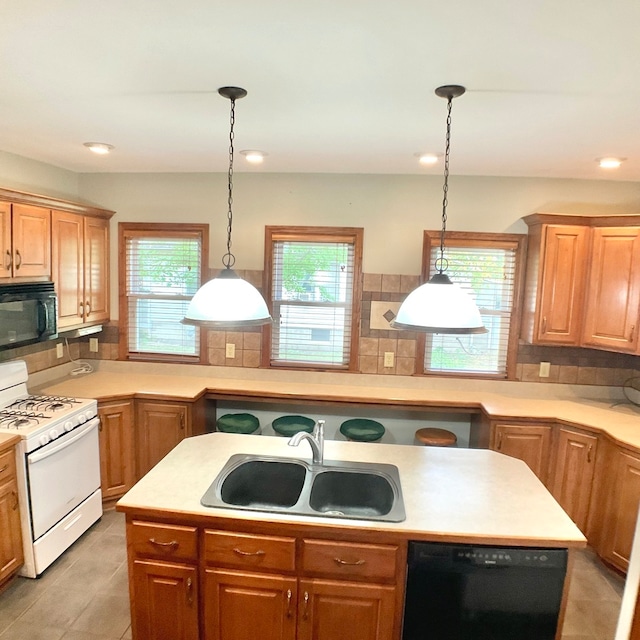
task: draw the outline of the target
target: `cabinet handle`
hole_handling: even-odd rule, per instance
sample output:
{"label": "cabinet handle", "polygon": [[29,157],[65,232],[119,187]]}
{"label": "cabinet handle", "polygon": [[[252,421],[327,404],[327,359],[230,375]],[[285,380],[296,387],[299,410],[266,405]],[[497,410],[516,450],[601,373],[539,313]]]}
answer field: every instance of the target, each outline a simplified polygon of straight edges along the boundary
{"label": "cabinet handle", "polygon": [[6,265],[6,270],[10,270],[12,267],[13,263],[11,251],[7,250],[6,253],[7,260]]}
{"label": "cabinet handle", "polygon": [[291,619],[292,615],[292,610],[291,606],[292,602],[292,592],[289,588],[289,590],[287,590],[287,608],[286,617]]}
{"label": "cabinet handle", "polygon": [[12,508],[15,512],[17,510],[19,505],[18,494],[16,491],[12,491],[12,494],[14,498],[14,504]]}
{"label": "cabinet handle", "polygon": [[84,318],[84,304],[81,300],[79,303],[79,316],[83,318]]}
{"label": "cabinet handle", "polygon": [[186,584],[187,596],[187,600],[189,604],[193,604],[193,583],[192,578],[188,577]]}
{"label": "cabinet handle", "polygon": [[501,450],[503,438],[503,431],[499,432],[498,442],[497,446],[497,450]]}
{"label": "cabinet handle", "polygon": [[180,416],[180,429],[184,430],[185,421],[184,417],[184,413],[181,413]]}
{"label": "cabinet handle", "polygon": [[162,548],[168,551],[173,551],[177,549],[179,545],[178,541],[175,540],[167,542],[163,542],[159,541],[154,538],[149,538],[149,542],[154,545],[158,547]]}
{"label": "cabinet handle", "polygon": [[542,334],[544,334],[546,333],[547,321],[546,316],[544,316],[542,320]]}
{"label": "cabinet handle", "polygon": [[17,250],[15,251],[16,255],[16,263],[15,267],[17,271],[21,266],[22,262],[22,258],[20,253],[19,250]]}
{"label": "cabinet handle", "polygon": [[258,550],[254,552],[250,552],[244,551],[238,548],[234,548],[233,550],[237,555],[245,557],[257,557],[266,555],[265,551],[263,550]]}
{"label": "cabinet handle", "polygon": [[591,444],[588,446],[587,457],[587,461],[589,464],[592,460],[592,456],[593,444]]}
{"label": "cabinet handle", "polygon": [[632,325],[629,339],[629,342],[633,342],[634,338],[635,329],[635,325]]}
{"label": "cabinet handle", "polygon": [[334,560],[338,565],[345,566],[361,566],[365,564],[365,560],[361,559],[353,561],[347,561],[337,557],[335,557]]}
{"label": "cabinet handle", "polygon": [[303,620],[308,620],[308,610],[309,598],[309,594],[306,590],[304,593],[304,601],[303,616]]}
{"label": "cabinet handle", "polygon": [[91,306],[89,301],[86,301],[85,303],[86,315],[89,316],[91,312]]}
{"label": "cabinet handle", "polygon": [[1,468],[0,469],[0,473],[2,473],[6,471],[10,465],[6,464]]}

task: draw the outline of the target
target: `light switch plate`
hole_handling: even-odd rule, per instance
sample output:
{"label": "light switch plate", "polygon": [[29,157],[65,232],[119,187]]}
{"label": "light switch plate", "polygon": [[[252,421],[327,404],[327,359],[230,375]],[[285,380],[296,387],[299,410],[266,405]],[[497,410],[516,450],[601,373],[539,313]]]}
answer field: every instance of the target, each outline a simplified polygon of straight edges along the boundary
{"label": "light switch plate", "polygon": [[235,358],[235,344],[233,343],[227,343],[226,346],[226,358],[232,359]]}
{"label": "light switch plate", "polygon": [[92,352],[97,353],[99,349],[99,345],[98,338],[90,338],[89,341],[89,351]]}
{"label": "light switch plate", "polygon": [[540,362],[539,375],[539,377],[544,378],[545,378],[549,377],[550,373],[550,362]]}
{"label": "light switch plate", "polygon": [[63,343],[57,343],[56,346],[56,357],[59,359],[63,357],[64,356]]}
{"label": "light switch plate", "polygon": [[384,352],[384,367],[393,367],[394,365],[394,352]]}

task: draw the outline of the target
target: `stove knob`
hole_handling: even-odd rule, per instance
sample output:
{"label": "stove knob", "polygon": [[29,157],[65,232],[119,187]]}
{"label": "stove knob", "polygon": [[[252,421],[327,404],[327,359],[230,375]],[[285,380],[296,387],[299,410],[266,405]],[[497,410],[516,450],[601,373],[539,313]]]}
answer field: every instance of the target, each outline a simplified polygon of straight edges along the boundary
{"label": "stove knob", "polygon": [[49,436],[46,434],[44,434],[40,436],[39,441],[40,445],[44,446],[45,445],[50,441]]}
{"label": "stove knob", "polygon": [[80,413],[79,415],[78,413],[78,420],[81,425],[87,421],[87,417],[84,413]]}
{"label": "stove knob", "polygon": [[66,432],[71,431],[74,427],[73,423],[70,421],[68,421],[64,423],[64,428]]}
{"label": "stove knob", "polygon": [[59,435],[59,433],[57,429],[51,429],[49,432],[50,439],[52,440],[56,439]]}
{"label": "stove knob", "polygon": [[94,413],[90,411],[87,411],[85,415],[87,420],[91,420],[94,416]]}

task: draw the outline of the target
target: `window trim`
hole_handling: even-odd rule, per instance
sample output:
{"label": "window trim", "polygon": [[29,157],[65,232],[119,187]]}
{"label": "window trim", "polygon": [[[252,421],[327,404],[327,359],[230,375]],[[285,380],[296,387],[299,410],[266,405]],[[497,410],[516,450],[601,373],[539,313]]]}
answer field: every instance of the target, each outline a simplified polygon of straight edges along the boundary
{"label": "window trim", "polygon": [[[447,246],[456,247],[468,247],[515,248],[516,252],[512,314],[509,332],[506,362],[506,373],[474,373],[434,371],[426,370],[424,364],[426,355],[427,335],[423,333],[418,333],[416,354],[416,375],[459,378],[517,380],[516,371],[519,340],[522,316],[522,301],[523,297],[527,242],[527,234],[519,234],[484,232],[465,232],[447,231],[445,237],[445,248],[444,257],[446,258]],[[423,234],[423,242],[421,283],[427,282],[431,276],[432,266],[430,257],[433,246],[439,246],[441,231],[425,230]]]}
{"label": "window trim", "polygon": [[298,364],[291,362],[282,363],[271,361],[272,333],[271,325],[263,326],[262,355],[261,366],[265,368],[319,371],[343,371],[358,372],[360,324],[362,301],[362,264],[364,228],[358,227],[279,226],[267,226],[265,228],[264,267],[264,293],[270,312],[273,313],[273,286],[272,273],[274,252],[273,245],[275,241],[324,242],[342,242],[353,243],[354,249],[351,332],[351,341],[348,365],[334,365],[302,363]]}
{"label": "window trim", "polygon": [[128,305],[126,293],[126,238],[143,235],[162,237],[188,237],[199,236],[201,241],[201,285],[209,279],[209,224],[155,223],[135,223],[119,222],[118,227],[118,270],[119,348],[118,359],[131,361],[164,362],[198,364],[206,363],[207,353],[207,333],[206,329],[200,329],[199,353],[195,356],[164,354],[142,354],[129,352],[128,337]]}

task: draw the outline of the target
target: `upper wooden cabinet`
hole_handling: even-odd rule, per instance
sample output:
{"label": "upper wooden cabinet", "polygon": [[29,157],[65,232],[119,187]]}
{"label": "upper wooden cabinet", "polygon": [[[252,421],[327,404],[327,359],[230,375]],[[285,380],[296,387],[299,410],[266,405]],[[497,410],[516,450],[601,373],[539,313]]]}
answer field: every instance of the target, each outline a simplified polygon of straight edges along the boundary
{"label": "upper wooden cabinet", "polygon": [[639,345],[637,328],[640,317],[640,216],[579,216],[548,214],[534,214],[523,218],[529,226],[529,243],[522,330],[522,339],[535,344],[578,346],[625,352],[637,353]]}
{"label": "upper wooden cabinet", "polygon": [[92,324],[109,320],[109,220],[62,211],[54,210],[52,216],[53,279],[58,297],[58,327],[62,329],[84,324]]}
{"label": "upper wooden cabinet", "polygon": [[590,257],[590,273],[587,290],[582,345],[590,347],[596,347],[618,351],[636,352],[638,348],[638,325],[640,310],[640,226],[632,227],[600,227],[592,229],[592,245]]}
{"label": "upper wooden cabinet", "polygon": [[51,250],[50,243],[51,213],[49,209],[27,205],[4,202],[0,202],[0,247],[2,251],[2,268],[0,275],[2,279],[12,278],[49,279],[51,275]]}

